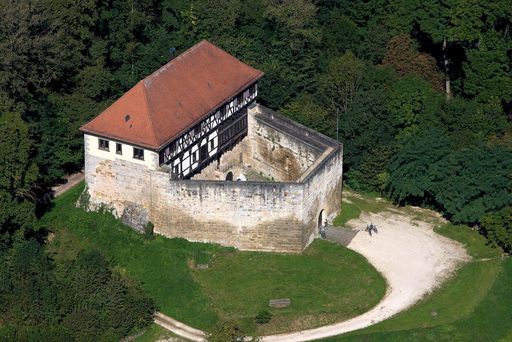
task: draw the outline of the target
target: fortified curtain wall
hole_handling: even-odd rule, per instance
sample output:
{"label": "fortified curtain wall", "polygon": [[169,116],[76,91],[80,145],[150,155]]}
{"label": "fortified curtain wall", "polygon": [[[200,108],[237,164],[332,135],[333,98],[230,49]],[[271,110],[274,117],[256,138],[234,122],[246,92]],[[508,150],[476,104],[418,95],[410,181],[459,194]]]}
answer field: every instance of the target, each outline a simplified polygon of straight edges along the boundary
{"label": "fortified curtain wall", "polygon": [[[339,211],[341,198],[342,148],[337,143],[260,106],[249,110],[249,135],[231,151],[221,157],[221,164],[234,166],[249,162],[255,170],[261,168],[277,180],[292,179],[296,182],[230,182],[206,180],[170,180],[168,173],[154,170],[122,160],[104,160],[89,153],[86,158],[86,180],[90,197],[90,209],[96,209],[102,205],[113,210],[114,215],[140,231],[149,220],[155,225],[155,232],[171,237],[181,237],[196,241],[213,242],[248,250],[259,250],[293,252],[301,252],[318,233],[318,219],[320,212],[324,210],[324,217],[332,217]],[[214,162],[201,173],[216,167]]]}

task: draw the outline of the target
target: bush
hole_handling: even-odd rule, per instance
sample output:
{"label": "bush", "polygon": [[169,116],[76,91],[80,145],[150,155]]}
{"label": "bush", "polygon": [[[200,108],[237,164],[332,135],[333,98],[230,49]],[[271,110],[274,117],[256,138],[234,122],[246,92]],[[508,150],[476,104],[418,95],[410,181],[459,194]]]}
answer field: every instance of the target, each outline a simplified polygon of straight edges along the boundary
{"label": "bush", "polygon": [[149,221],[144,227],[144,237],[149,240],[154,238],[154,225]]}
{"label": "bush", "polygon": [[272,317],[272,315],[268,310],[264,309],[260,311],[259,312],[255,318],[255,322],[258,324],[266,324],[270,322]]}
{"label": "bush", "polygon": [[240,342],[244,341],[249,342],[255,342],[260,339],[254,338],[249,338],[242,330],[239,324],[235,321],[230,320],[228,321],[220,321],[211,331],[207,333],[207,342]]}
{"label": "bush", "polygon": [[486,215],[482,218],[481,228],[483,232],[493,245],[501,247],[504,251],[508,252],[512,252],[512,207],[506,207],[497,212]]}

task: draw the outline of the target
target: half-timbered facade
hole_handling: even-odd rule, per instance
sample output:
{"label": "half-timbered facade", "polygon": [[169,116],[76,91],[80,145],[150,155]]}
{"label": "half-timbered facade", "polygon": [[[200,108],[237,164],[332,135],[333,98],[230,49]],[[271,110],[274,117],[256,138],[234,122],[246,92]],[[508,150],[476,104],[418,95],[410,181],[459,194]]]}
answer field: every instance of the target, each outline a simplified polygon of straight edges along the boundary
{"label": "half-timbered facade", "polygon": [[[150,168],[168,167],[173,178],[184,179],[192,176],[233,146],[247,134],[247,108],[256,98],[258,90],[257,81],[264,73],[245,64],[206,41],[202,41],[179,56],[140,82],[92,121],[81,127],[85,135],[86,145],[91,149],[96,145],[93,140],[97,139],[97,151],[89,151],[89,153],[109,159],[122,157],[125,161],[132,155],[132,161],[140,164],[149,155],[152,159],[143,163]],[[123,147],[133,152],[123,155]]]}
{"label": "half-timbered facade", "polygon": [[256,82],[211,112],[202,120],[187,130],[178,138],[170,143],[159,152],[159,161],[160,165],[166,164],[170,167],[173,177],[178,178],[188,178],[198,172],[213,160],[219,157],[225,151],[229,149],[247,134],[247,106],[256,99],[257,91],[257,84]]}

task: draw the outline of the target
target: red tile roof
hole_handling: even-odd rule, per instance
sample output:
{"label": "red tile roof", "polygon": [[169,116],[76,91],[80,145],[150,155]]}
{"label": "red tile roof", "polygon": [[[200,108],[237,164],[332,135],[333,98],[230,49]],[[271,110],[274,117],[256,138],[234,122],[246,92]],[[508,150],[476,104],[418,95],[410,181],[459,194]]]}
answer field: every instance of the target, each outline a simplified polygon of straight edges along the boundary
{"label": "red tile roof", "polygon": [[159,150],[186,130],[198,122],[206,115],[257,80],[262,76],[262,72],[245,64],[221,49],[208,42],[203,40],[180,55],[138,83],[98,116],[80,128],[83,132],[110,138],[155,150]]}

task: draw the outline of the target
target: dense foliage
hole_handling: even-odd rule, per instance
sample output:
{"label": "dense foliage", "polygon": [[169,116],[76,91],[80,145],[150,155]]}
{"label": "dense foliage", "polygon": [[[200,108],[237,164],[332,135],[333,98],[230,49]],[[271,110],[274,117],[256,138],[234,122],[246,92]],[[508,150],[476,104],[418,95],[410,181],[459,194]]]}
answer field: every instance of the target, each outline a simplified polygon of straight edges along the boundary
{"label": "dense foliage", "polygon": [[260,84],[260,102],[344,143],[346,182],[357,190],[380,192],[400,203],[412,203],[435,208],[455,222],[481,225],[487,237],[509,251],[510,231],[503,209],[512,206],[512,7],[509,0],[484,1],[356,0],[114,0],[110,1],[92,0],[5,0],[0,2],[0,195],[0,243],[6,248],[25,239],[36,237],[40,242],[42,234],[33,228],[44,189],[65,174],[82,168],[82,137],[78,129],[138,81],[201,39],[207,39],[244,61],[266,72]]}
{"label": "dense foliage", "polygon": [[3,323],[10,323],[8,327],[0,332],[11,340],[30,340],[39,341],[44,339],[68,341],[115,340],[127,335],[133,328],[142,327],[151,322],[154,308],[151,300],[136,286],[129,286],[128,281],[119,274],[110,270],[107,261],[97,251],[85,251],[80,253],[75,260],[67,264],[57,265],[47,256],[43,247],[33,239],[16,243],[8,251],[3,253],[0,271],[0,311]]}
{"label": "dense foliage", "polygon": [[508,252],[512,252],[512,207],[509,206],[502,209],[497,212],[488,214],[482,218],[482,228],[485,234],[491,242],[495,245],[501,246],[504,250]]}

